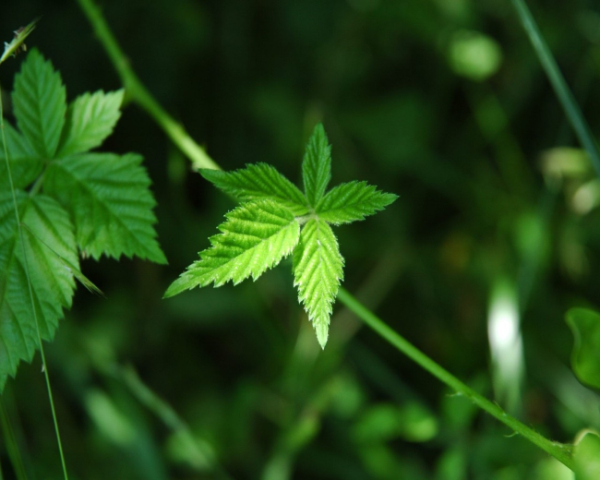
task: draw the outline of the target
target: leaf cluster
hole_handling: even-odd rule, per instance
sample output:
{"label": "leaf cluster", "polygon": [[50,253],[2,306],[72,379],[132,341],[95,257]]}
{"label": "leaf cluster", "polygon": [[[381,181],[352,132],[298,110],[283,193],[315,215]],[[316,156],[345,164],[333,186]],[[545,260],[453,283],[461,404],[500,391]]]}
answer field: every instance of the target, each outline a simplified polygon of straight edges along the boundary
{"label": "leaf cluster", "polygon": [[155,238],[153,206],[155,202],[149,189],[150,179],[141,164],[143,157],[132,153],[121,155],[88,151],[99,146],[112,131],[120,115],[123,91],[105,93],[101,91],[80,96],[67,106],[65,89],[60,75],[36,49],[29,53],[15,81],[12,99],[17,128],[5,123],[0,145],[0,392],[9,374],[14,377],[20,360],[30,361],[39,344],[38,330],[42,339],[51,340],[65,309],[71,306],[76,277],[88,287],[92,286],[79,271],[79,255],[97,258],[104,255],[116,258],[133,255],[160,263],[167,262]]}
{"label": "leaf cluster", "polygon": [[216,288],[230,281],[235,285],[250,277],[254,280],[292,253],[294,284],[298,289],[299,298],[315,328],[318,341],[323,348],[327,341],[331,312],[343,274],[344,260],[339,250],[338,242],[331,226],[354,222],[376,213],[395,201],[396,195],[382,192],[364,182],[355,181],[342,184],[326,192],[331,176],[331,149],[323,125],[317,124],[308,142],[302,164],[303,192],[271,166],[264,163],[251,164],[242,169],[230,172],[207,169],[200,170],[201,175],[221,190],[242,203],[226,215],[226,221],[218,227],[220,233],[210,238],[211,247],[199,253],[201,259],[194,262],[167,290],[164,297],[170,297],[197,286],[203,287],[213,283]]}

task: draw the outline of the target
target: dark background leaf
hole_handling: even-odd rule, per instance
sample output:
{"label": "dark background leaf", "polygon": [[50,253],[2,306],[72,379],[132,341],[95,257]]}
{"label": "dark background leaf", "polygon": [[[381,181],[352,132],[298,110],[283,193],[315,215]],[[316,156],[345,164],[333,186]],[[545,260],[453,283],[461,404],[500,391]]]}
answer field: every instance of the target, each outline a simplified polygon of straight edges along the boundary
{"label": "dark background leaf", "polygon": [[573,370],[581,382],[592,387],[600,389],[600,314],[592,310],[580,308],[575,308],[568,311],[566,316],[567,322],[572,332],[574,339],[574,343],[572,357],[572,366]]}

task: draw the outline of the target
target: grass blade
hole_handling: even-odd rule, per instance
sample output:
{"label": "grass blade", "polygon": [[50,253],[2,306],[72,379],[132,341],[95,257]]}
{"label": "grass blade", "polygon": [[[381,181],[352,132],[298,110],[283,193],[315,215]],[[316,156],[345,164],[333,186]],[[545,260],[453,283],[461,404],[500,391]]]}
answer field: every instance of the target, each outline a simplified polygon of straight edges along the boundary
{"label": "grass blade", "polygon": [[529,9],[524,0],[511,0],[517,12],[520,20],[532,44],[540,62],[560,102],[571,125],[581,144],[588,154],[596,173],[600,177],[600,153],[591,131],[574,97],[556,63],[553,56],[541,34]]}

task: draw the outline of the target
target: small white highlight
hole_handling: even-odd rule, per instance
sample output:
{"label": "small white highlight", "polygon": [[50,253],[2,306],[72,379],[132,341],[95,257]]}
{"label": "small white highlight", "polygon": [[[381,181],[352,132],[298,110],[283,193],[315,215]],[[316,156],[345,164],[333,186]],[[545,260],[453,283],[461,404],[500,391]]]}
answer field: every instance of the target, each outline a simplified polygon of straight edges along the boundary
{"label": "small white highlight", "polygon": [[489,340],[493,351],[503,351],[513,345],[518,335],[518,313],[516,309],[516,305],[506,297],[500,297],[492,304],[488,324],[488,330]]}
{"label": "small white highlight", "polygon": [[517,299],[513,284],[503,281],[498,281],[494,288],[491,300],[488,321],[488,334],[493,371],[493,380],[496,399],[503,403],[507,409],[514,411],[520,408],[521,384],[524,364],[522,339],[520,329],[520,320]]}

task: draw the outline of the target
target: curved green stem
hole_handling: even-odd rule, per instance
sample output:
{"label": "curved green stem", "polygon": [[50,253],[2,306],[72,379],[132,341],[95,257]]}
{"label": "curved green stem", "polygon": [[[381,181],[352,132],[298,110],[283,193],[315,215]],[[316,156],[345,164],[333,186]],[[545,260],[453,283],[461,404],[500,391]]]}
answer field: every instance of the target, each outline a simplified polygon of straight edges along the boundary
{"label": "curved green stem", "polygon": [[38,318],[34,299],[32,283],[29,275],[28,258],[18,205],[14,183],[10,164],[7,140],[4,124],[4,115],[2,100],[1,101],[2,94],[0,88],[0,130],[2,137],[2,141],[4,148],[4,154],[6,163],[7,175],[12,196],[12,200],[20,242],[23,253],[23,259],[24,267],[28,288],[28,292],[36,328],[37,335],[49,401],[52,416],[56,435],[64,480],[68,480],[68,474],[62,445],[60,432],[54,403],[51,385]]}
{"label": "curved green stem", "polygon": [[131,67],[127,58],[121,49],[105,20],[100,10],[92,0],[77,0],[93,27],[98,38],[108,54],[121,79],[126,90],[131,99],[147,112],[162,128],[170,138],[192,162],[193,168],[197,169],[202,168],[221,169],[200,146],[194,141],[181,124],[175,121],[161,106],[154,98],[139,79]]}
{"label": "curved green stem", "polygon": [[[387,341],[422,367],[459,394],[468,398],[478,406],[561,462],[573,471],[574,467],[570,446],[549,440],[506,413],[500,407],[479,394],[463,383],[395,332],[344,289],[340,289],[337,298],[353,312]],[[221,169],[188,135],[183,127],[172,120],[154,99],[137,78],[131,69],[127,60],[109,29],[100,11],[91,0],[77,0],[95,29],[97,35],[111,59],[129,93],[135,101],[147,111],[190,159],[195,167]],[[600,160],[598,164],[600,173]]]}
{"label": "curved green stem", "polygon": [[522,25],[528,35],[540,62],[562,106],[565,113],[583,148],[587,151],[593,166],[598,176],[600,176],[600,152],[591,132],[572,93],[562,75],[533,17],[524,0],[512,0]]}
{"label": "curved green stem", "polygon": [[194,461],[193,466],[203,465],[207,464],[212,470],[216,478],[223,480],[232,480],[232,478],[219,463],[211,447],[204,441],[195,437],[190,428],[167,402],[161,398],[144,383],[132,366],[121,367],[116,365],[109,370],[102,372],[123,382],[135,397],[161,420],[166,426],[179,435],[180,440],[185,446],[191,457]]}
{"label": "curved green stem", "polygon": [[508,414],[497,405],[476,392],[458,379],[394,331],[345,290],[340,288],[337,298],[370,327],[396,348],[427,371],[461,395],[469,399],[478,406],[522,436],[558,460],[573,471],[574,463],[571,452],[571,446],[551,441],[546,438]]}

